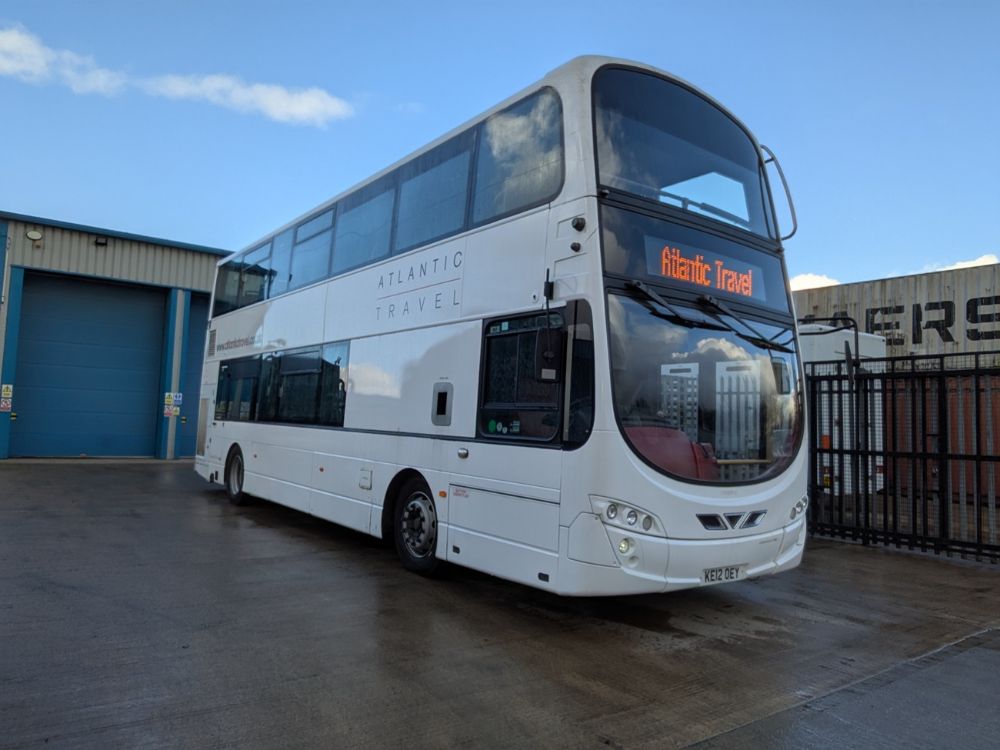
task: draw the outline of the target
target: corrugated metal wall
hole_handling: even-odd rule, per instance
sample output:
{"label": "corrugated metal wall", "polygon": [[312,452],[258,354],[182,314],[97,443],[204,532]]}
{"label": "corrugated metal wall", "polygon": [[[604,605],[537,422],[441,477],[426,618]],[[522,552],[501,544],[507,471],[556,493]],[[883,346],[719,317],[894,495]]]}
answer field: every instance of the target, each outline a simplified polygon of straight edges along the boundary
{"label": "corrugated metal wall", "polygon": [[[192,330],[203,336],[207,307],[207,295],[212,289],[215,267],[223,251],[95,228],[0,212],[0,372],[2,383],[12,387],[14,397],[0,399],[0,458],[6,458],[11,451],[41,455],[111,452],[146,455],[153,453],[162,458],[176,457],[178,426],[197,413],[197,393],[193,394],[191,415],[163,413],[166,394],[181,393],[181,370]],[[142,399],[141,415],[145,427],[135,430],[103,424],[114,433],[101,445],[60,443],[56,436],[59,419],[45,411],[53,406],[72,419],[93,396],[70,398],[68,405],[31,398],[48,382],[79,390],[82,380],[66,383],[73,365],[104,364],[113,357],[91,345],[92,357],[59,349],[61,338],[32,330],[33,321],[61,310],[64,315],[57,327],[67,330],[79,322],[87,335],[70,334],[69,342],[86,344],[87,336],[95,335],[90,344],[101,344],[104,336],[113,337],[111,320],[140,324],[144,331],[130,336],[152,342],[154,367]],[[101,318],[94,317],[127,295],[156,299],[157,320],[137,315],[130,321],[129,305]],[[115,378],[128,370],[128,362],[120,362],[122,372],[102,372],[101,377],[120,396],[124,389],[114,387]],[[127,449],[111,444],[111,437],[125,439],[134,432],[139,436],[127,441]],[[112,406],[105,404],[101,412],[111,414],[125,401],[117,396]],[[78,293],[86,288],[99,291],[81,302]],[[77,306],[81,312],[75,319],[65,305]],[[192,293],[199,298],[199,304],[188,308]],[[122,283],[98,285],[90,282],[98,280]],[[16,411],[21,410],[23,422],[15,420]],[[191,321],[188,312],[194,312],[199,318]]]}
{"label": "corrugated metal wall", "polygon": [[930,355],[1000,350],[1000,264],[936,272],[798,291],[793,294],[798,318],[846,316],[856,319],[862,331],[886,336],[887,356]]}
{"label": "corrugated metal wall", "polygon": [[[106,236],[107,246],[95,245],[96,238],[105,236],[47,225],[10,221],[8,263],[13,266],[75,274],[204,292],[211,292],[215,267],[220,256],[208,253],[110,236]],[[42,233],[43,239],[35,243],[26,237],[26,232],[33,229]]]}

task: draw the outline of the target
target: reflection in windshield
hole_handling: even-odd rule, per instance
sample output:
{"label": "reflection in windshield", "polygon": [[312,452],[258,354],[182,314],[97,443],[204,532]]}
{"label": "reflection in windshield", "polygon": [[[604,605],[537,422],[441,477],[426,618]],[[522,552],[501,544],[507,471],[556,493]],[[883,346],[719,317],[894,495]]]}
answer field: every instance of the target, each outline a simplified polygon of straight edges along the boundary
{"label": "reflection in windshield", "polygon": [[[791,462],[800,427],[799,388],[795,353],[762,347],[740,335],[739,322],[726,315],[719,316],[731,329],[721,330],[715,325],[683,326],[657,313],[642,299],[612,293],[609,297],[614,395],[617,413],[628,441],[644,459],[665,472],[684,478],[726,483],[759,480],[778,474]],[[756,320],[752,324],[766,338],[787,341],[790,336],[789,328]],[[682,308],[694,321],[703,317],[692,308]]]}

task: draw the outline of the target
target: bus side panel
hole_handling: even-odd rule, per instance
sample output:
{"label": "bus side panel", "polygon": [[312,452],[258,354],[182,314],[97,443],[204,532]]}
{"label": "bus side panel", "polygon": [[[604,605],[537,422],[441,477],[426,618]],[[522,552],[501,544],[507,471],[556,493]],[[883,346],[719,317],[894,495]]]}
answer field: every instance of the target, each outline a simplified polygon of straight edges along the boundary
{"label": "bus side panel", "polygon": [[311,494],[309,485],[312,475],[313,451],[254,442],[250,445],[250,456],[246,455],[247,447],[243,446],[246,469],[244,482],[246,491],[250,494],[278,502],[289,507],[306,512],[312,512]]}
{"label": "bus side panel", "polygon": [[[354,341],[351,346],[345,419],[345,427],[429,435],[469,436],[474,434],[478,392],[478,370],[481,324],[478,320],[443,326],[383,335]],[[435,424],[436,395],[434,386],[438,383],[449,383],[451,387],[448,423]],[[378,457],[384,460],[397,460],[400,454],[383,454]]]}
{"label": "bus side panel", "polygon": [[547,588],[556,582],[559,534],[559,486],[561,451],[529,446],[479,443],[442,443],[441,465],[449,478],[447,560],[511,580]]}
{"label": "bus side panel", "polygon": [[[311,513],[319,517],[365,533],[369,532],[372,503],[370,488],[364,489],[363,473],[366,468],[371,466],[371,462],[333,453],[315,453],[313,457],[312,478]],[[367,436],[353,435],[356,451],[361,455],[367,455]]]}
{"label": "bus side panel", "polygon": [[[557,578],[559,554],[508,541],[469,530],[449,527],[449,561],[516,582],[547,589],[554,589]],[[454,553],[457,547],[461,553]]]}
{"label": "bus side panel", "polygon": [[453,484],[450,488],[451,508],[449,518],[452,529],[474,529],[489,530],[490,535],[500,539],[554,552],[558,551],[558,529],[559,505],[528,498],[504,494]]}
{"label": "bus side panel", "polygon": [[545,239],[548,233],[549,209],[544,208],[490,226],[488,230],[470,235],[464,265],[464,290],[462,314],[466,316],[492,316],[508,311],[540,306],[540,297],[545,279]]}

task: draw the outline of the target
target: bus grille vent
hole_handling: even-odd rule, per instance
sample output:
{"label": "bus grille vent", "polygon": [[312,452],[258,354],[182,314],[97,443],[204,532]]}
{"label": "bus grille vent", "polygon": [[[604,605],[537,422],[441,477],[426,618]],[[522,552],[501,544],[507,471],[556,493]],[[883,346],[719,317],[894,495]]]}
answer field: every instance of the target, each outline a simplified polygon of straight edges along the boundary
{"label": "bus grille vent", "polygon": [[723,516],[712,514],[698,514],[697,517],[705,529],[711,531],[725,531],[729,529],[746,529],[759,526],[767,511],[754,511],[749,513],[728,513]]}
{"label": "bus grille vent", "polygon": [[743,518],[744,514],[740,513],[728,513],[724,515],[728,522],[730,527],[734,529],[738,528],[740,522]]}
{"label": "bus grille vent", "polygon": [[721,517],[717,515],[707,514],[699,514],[697,517],[705,529],[711,531],[721,531],[727,528]]}

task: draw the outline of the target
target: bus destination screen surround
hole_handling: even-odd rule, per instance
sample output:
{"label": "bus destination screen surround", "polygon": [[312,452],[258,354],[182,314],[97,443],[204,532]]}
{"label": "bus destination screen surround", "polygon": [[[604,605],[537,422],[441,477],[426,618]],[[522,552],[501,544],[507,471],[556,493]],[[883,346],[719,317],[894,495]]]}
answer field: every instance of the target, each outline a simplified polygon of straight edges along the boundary
{"label": "bus destination screen surround", "polygon": [[775,253],[757,249],[665,220],[607,205],[601,205],[601,216],[605,271],[610,274],[643,280],[695,294],[707,294],[766,308],[775,314],[791,315],[781,258]]}

